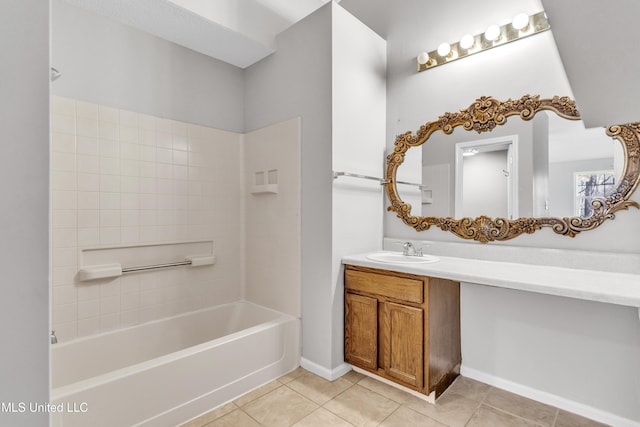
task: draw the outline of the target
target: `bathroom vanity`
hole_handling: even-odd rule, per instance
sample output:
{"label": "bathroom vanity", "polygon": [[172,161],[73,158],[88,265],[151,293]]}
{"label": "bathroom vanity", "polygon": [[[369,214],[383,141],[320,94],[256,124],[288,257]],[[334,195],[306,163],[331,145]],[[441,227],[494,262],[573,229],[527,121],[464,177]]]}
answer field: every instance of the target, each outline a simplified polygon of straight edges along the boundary
{"label": "bathroom vanity", "polygon": [[[563,254],[551,250],[550,257],[562,259],[565,267],[525,263],[514,257],[509,248],[482,249],[493,255],[500,255],[505,261],[481,259],[470,250],[464,251],[455,243],[439,243],[437,262],[394,262],[395,258],[403,256],[400,252],[384,251],[343,256],[345,287],[345,360],[358,371],[401,386],[432,401],[452,382],[461,370],[460,299],[461,287],[485,286],[632,307],[636,308],[640,317],[640,275],[634,272],[624,273],[590,270],[573,267],[570,259],[592,263],[606,255],[599,253],[574,252]],[[637,265],[637,256],[632,254],[627,256],[618,254],[607,262]],[[396,247],[403,242],[387,238],[385,247]],[[469,255],[464,258],[442,255],[448,251]],[[531,260],[542,261],[531,256]]]}
{"label": "bathroom vanity", "polygon": [[459,374],[461,362],[460,335],[460,285],[457,281],[353,265],[345,265],[345,360],[354,366],[422,394],[437,397],[448,387]]}

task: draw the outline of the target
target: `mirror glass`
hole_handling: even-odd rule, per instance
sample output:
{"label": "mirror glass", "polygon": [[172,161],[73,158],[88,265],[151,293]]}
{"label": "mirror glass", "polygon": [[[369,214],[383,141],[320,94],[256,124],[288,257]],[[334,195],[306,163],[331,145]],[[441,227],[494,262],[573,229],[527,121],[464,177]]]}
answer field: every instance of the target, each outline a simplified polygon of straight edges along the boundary
{"label": "mirror glass", "polygon": [[414,149],[422,150],[422,192],[414,187],[399,185],[398,190],[403,200],[415,200],[414,207],[419,200],[420,215],[459,218],[485,216],[513,219],[520,217],[588,217],[591,213],[590,202],[593,197],[608,197],[619,182],[624,164],[624,157],[621,144],[606,134],[605,128],[586,129],[582,121],[565,120],[554,113],[544,111],[539,113],[530,121],[512,120],[488,133],[478,134],[457,127],[449,136],[440,132],[432,134],[426,143]]}
{"label": "mirror glass", "polygon": [[[425,123],[415,134],[408,132],[397,136],[393,153],[387,156],[386,189],[391,204],[388,208],[408,225],[421,232],[435,226],[467,239],[473,239],[484,243],[496,240],[506,240],[550,226],[555,233],[572,237],[583,231],[598,227],[607,219],[614,219],[614,213],[630,206],[640,207],[639,203],[628,200],[640,181],[640,124],[632,123],[601,128],[585,129],[573,100],[567,97],[542,98],[525,94],[521,99],[502,101],[489,97],[481,97],[466,109],[442,115],[435,121]],[[421,161],[421,182],[417,185],[408,184],[401,167],[406,158]]]}

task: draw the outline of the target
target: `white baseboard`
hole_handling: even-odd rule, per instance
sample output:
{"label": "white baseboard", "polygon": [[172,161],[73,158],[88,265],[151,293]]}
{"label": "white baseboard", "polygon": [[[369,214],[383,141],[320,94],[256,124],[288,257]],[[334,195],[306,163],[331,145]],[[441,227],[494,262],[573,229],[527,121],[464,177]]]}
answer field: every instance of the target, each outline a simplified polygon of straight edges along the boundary
{"label": "white baseboard", "polygon": [[571,412],[596,421],[617,427],[640,427],[640,422],[621,417],[617,415],[574,401],[556,395],[507,380],[464,366],[461,367],[461,375],[522,396]]}
{"label": "white baseboard", "polygon": [[300,366],[305,369],[330,381],[333,381],[350,371],[352,369],[350,364],[343,363],[335,368],[331,369],[326,368],[316,363],[302,357],[300,360]]}

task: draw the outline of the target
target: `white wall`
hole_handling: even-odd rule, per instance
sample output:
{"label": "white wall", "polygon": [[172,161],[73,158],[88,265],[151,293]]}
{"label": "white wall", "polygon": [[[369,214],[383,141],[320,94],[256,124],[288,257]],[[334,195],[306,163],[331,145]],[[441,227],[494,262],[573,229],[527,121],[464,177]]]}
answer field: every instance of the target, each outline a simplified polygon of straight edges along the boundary
{"label": "white wall", "polygon": [[331,157],[331,8],[328,4],[278,35],[276,53],[245,69],[245,130],[249,132],[299,115],[301,119],[301,234],[302,349],[303,356],[319,366],[330,368],[332,361],[331,336],[332,315],[331,272],[331,194],[332,188]]}
{"label": "white wall", "polygon": [[[49,401],[49,363],[48,358],[49,336],[49,221],[48,217],[49,185],[49,53],[49,2],[37,0],[27,0],[18,2],[3,2],[0,8],[0,50],[3,56],[3,65],[0,69],[0,77],[2,97],[0,104],[0,127],[3,133],[3,152],[0,158],[0,193],[4,205],[0,212],[0,264],[3,294],[0,300],[0,320],[3,351],[0,360],[0,400],[3,404],[27,405],[31,402],[43,404]],[[12,413],[1,411],[0,424],[15,426],[48,426],[48,413]]]}
{"label": "white wall", "polygon": [[[243,195],[245,232],[244,241],[245,264],[244,273],[246,278],[245,299],[299,317],[301,316],[300,233],[300,118],[294,118],[289,120],[245,134],[243,146],[243,169],[244,179],[240,190]],[[266,172],[265,180],[268,184],[268,173],[275,170],[277,175],[274,179],[277,193],[260,193],[267,188],[254,186],[256,179],[256,173]]]}
{"label": "white wall", "polygon": [[243,73],[241,69],[100,16],[70,5],[62,0],[52,0],[51,64],[63,74],[52,86],[52,94],[172,119],[237,132],[243,132]]}
{"label": "white wall", "polygon": [[[386,94],[386,42],[352,15],[333,2],[332,34],[332,166],[334,171],[355,173],[375,177],[383,177]],[[332,340],[333,354],[332,369],[344,363],[344,323],[343,306],[344,288],[341,258],[348,254],[378,250],[382,248],[382,220],[383,188],[378,182],[346,177],[334,179],[332,195],[332,313]]]}
{"label": "white wall", "polygon": [[[348,181],[346,177],[333,182],[332,170],[370,174],[380,176],[383,155],[385,72],[384,42],[337,5],[331,2],[278,36],[276,53],[246,69],[245,104],[246,108],[245,123],[247,132],[300,114],[302,123],[301,168],[302,205],[301,209],[303,365],[328,378],[334,377],[343,368],[342,316],[342,288],[339,279],[339,261],[342,253],[375,249],[381,246],[381,193],[377,184]],[[358,150],[353,147],[367,147],[367,151]]]}

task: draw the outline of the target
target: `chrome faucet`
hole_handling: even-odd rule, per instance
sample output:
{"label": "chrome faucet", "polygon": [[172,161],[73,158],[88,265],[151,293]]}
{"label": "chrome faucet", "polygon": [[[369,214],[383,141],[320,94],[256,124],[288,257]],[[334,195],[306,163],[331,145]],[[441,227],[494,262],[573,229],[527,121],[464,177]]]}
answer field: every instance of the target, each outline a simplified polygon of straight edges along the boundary
{"label": "chrome faucet", "polygon": [[58,341],[57,336],[56,338],[55,332],[56,331],[52,330],[50,336],[50,343],[52,344],[56,344]]}
{"label": "chrome faucet", "polygon": [[408,256],[410,256],[414,254],[415,252],[415,248],[411,242],[405,242],[403,245],[403,255]]}
{"label": "chrome faucet", "polygon": [[414,248],[416,247],[410,242],[408,241],[404,243],[403,244],[403,255],[406,256],[413,256],[422,257],[423,255],[423,249],[422,247],[418,248]]}

